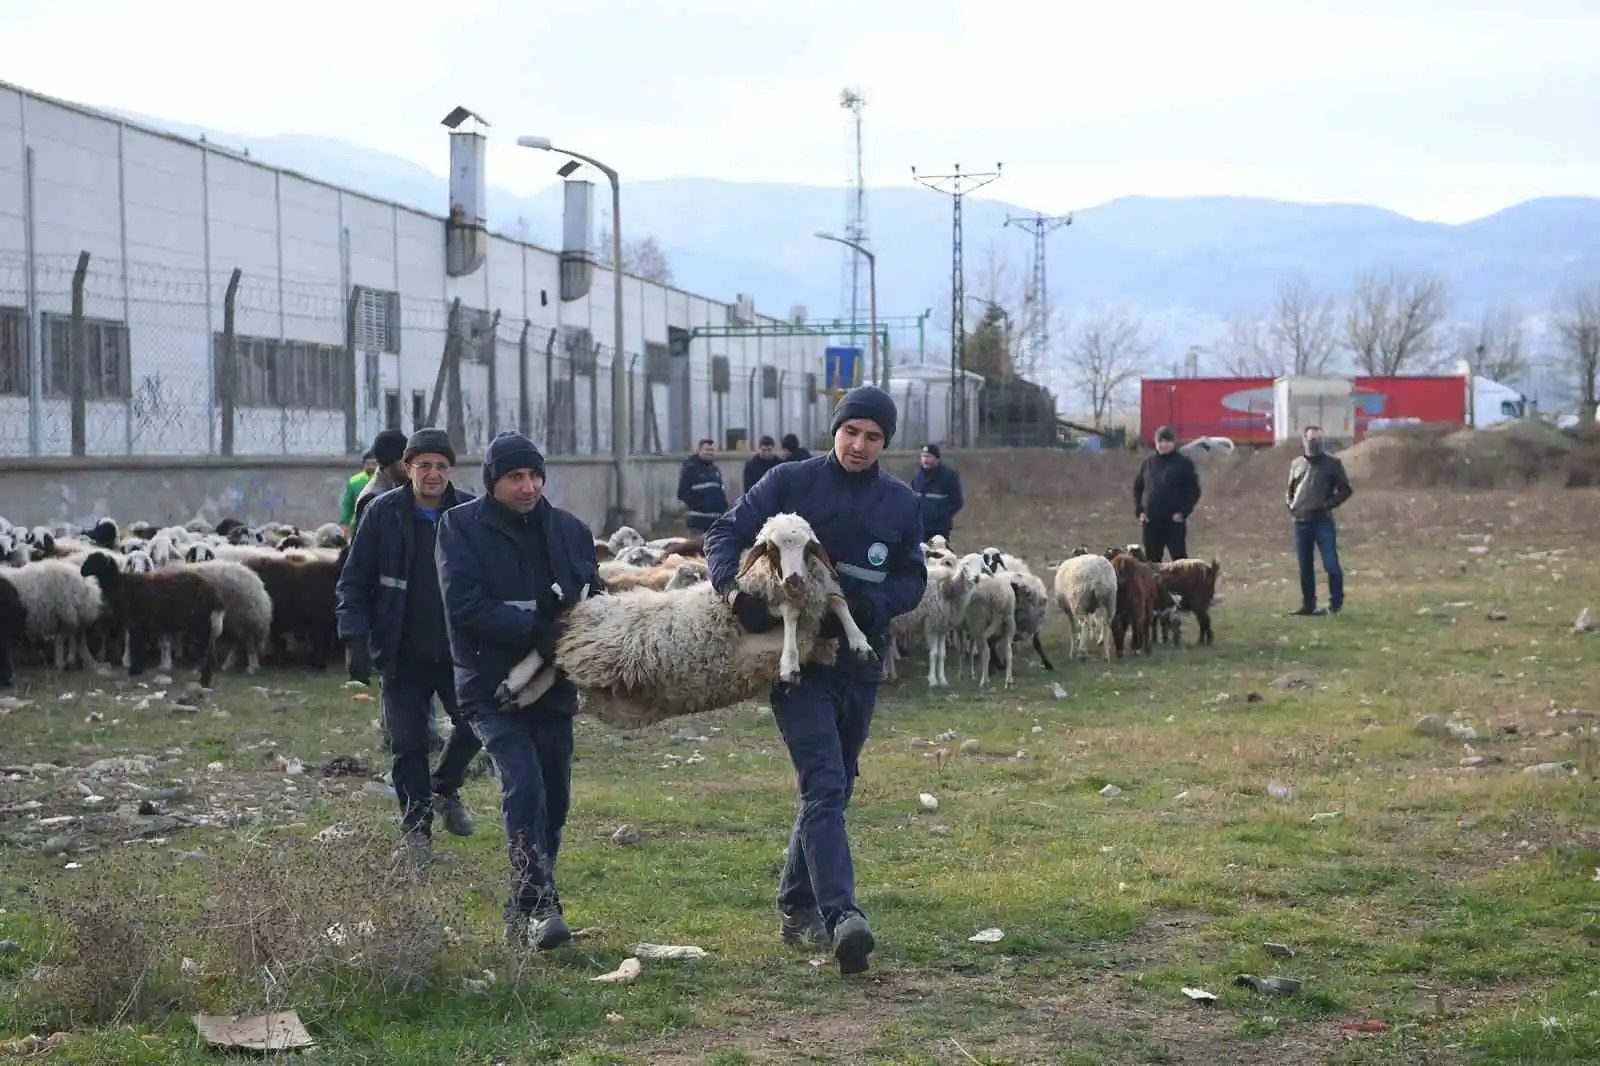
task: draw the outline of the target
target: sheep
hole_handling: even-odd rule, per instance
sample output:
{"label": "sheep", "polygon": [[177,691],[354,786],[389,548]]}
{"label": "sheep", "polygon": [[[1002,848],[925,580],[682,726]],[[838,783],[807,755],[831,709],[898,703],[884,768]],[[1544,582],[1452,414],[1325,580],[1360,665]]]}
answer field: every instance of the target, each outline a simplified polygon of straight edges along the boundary
{"label": "sheep", "polygon": [[971,594],[962,618],[962,627],[966,634],[972,669],[980,688],[988,686],[991,648],[1000,658],[1004,671],[1004,687],[1009,688],[1014,684],[1012,647],[1016,634],[1016,591],[1008,577],[986,572],[978,580]]}
{"label": "sheep", "polygon": [[11,662],[11,650],[27,638],[27,614],[19,589],[9,581],[0,576],[0,689],[13,688],[14,680]]}
{"label": "sheep", "polygon": [[231,643],[220,668],[225,672],[232,666],[240,649],[245,653],[247,674],[254,675],[259,669],[261,653],[270,641],[272,629],[273,603],[260,576],[242,564],[222,559],[190,564],[185,568],[203,577],[219,594],[224,606],[224,620],[221,636]]}
{"label": "sheep", "polygon": [[[255,572],[263,582],[273,605],[271,633],[275,642],[298,636],[307,646],[307,662],[318,670],[324,669],[337,648],[335,613],[335,588],[341,563],[337,551],[327,558],[314,550],[279,552],[270,550],[240,551],[234,559]],[[226,559],[230,556],[219,550],[218,557]]]}
{"label": "sheep", "polygon": [[33,640],[51,639],[54,643],[54,662],[57,669],[63,669],[73,662],[85,667],[99,664],[85,638],[102,614],[103,607],[100,587],[84,580],[75,567],[61,560],[44,560],[0,574],[0,580],[10,583],[19,598],[25,618],[25,636]]}
{"label": "sheep", "polygon": [[190,545],[184,550],[182,558],[184,562],[193,564],[212,561],[218,558],[216,550],[210,544],[199,542]]}
{"label": "sheep", "polygon": [[29,563],[31,552],[29,545],[12,531],[0,532],[0,563],[13,567],[20,567]]}
{"label": "sheep", "polygon": [[[871,645],[849,612],[831,562],[807,522],[797,514],[781,513],[767,520],[744,555],[736,580],[739,590],[766,603],[782,620],[782,628],[763,634],[745,634],[727,602],[706,583],[671,591],[640,590],[590,597],[574,604],[560,620],[554,662],[582,692],[588,711],[611,726],[627,729],[671,717],[725,707],[770,690],[775,681],[798,681],[802,659],[829,662],[828,643],[817,639],[821,624],[829,613],[840,620],[849,650],[866,659],[876,658]],[[537,700],[554,681],[555,669],[545,669],[544,657],[535,650],[513,668],[500,693],[523,707]]]}
{"label": "sheep", "polygon": [[1118,658],[1123,655],[1124,636],[1131,633],[1131,651],[1151,655],[1156,626],[1157,588],[1153,569],[1124,551],[1117,550],[1110,560],[1118,579],[1117,606],[1111,622],[1112,636]]}
{"label": "sheep", "polygon": [[928,684],[930,688],[950,686],[945,672],[947,647],[955,637],[979,577],[977,568],[955,564],[933,563],[927,567],[927,584],[922,599],[913,610],[891,620],[885,660],[885,676],[890,681],[898,680],[896,664],[899,640],[909,642],[920,635],[928,649]]}
{"label": "sheep", "polygon": [[1042,580],[1030,572],[1007,569],[1002,571],[1014,587],[1016,603],[1015,641],[1031,643],[1045,670],[1055,670],[1042,647],[1040,632],[1046,619],[1050,595]]}
{"label": "sheep", "polygon": [[1112,622],[1116,609],[1119,585],[1116,571],[1111,561],[1100,555],[1091,554],[1085,549],[1063,561],[1055,570],[1053,591],[1055,601],[1067,618],[1072,640],[1072,653],[1082,660],[1087,658],[1091,622],[1097,628],[1105,660],[1109,663],[1112,658]]}
{"label": "sheep", "polygon": [[1198,625],[1197,644],[1212,644],[1214,637],[1211,624],[1210,610],[1215,600],[1216,583],[1220,572],[1220,564],[1214,559],[1208,563],[1194,557],[1156,565],[1156,572],[1176,601],[1176,609],[1194,614]]}
{"label": "sheep", "polygon": [[168,569],[139,574],[124,573],[109,553],[96,552],[83,562],[81,574],[98,582],[114,620],[126,634],[128,674],[135,677],[143,672],[152,637],[161,644],[161,669],[171,670],[171,649],[174,639],[200,644],[204,649],[200,669],[200,684],[210,686],[214,675],[216,642],[223,630],[225,611],[221,596],[203,577],[185,569]]}
{"label": "sheep", "polygon": [[673,585],[680,572],[692,566],[697,566],[700,573],[705,573],[704,563],[695,563],[683,556],[673,556],[653,566],[624,566],[614,562],[601,564],[600,573],[608,591],[613,593],[639,588],[645,588],[662,591],[670,587],[687,587],[684,585]]}
{"label": "sheep", "polygon": [[624,525],[613,532],[608,539],[595,539],[595,546],[598,558],[603,561],[615,558],[623,549],[647,543],[642,534],[630,526]]}
{"label": "sheep", "polygon": [[347,546],[348,541],[341,526],[330,522],[318,526],[313,533],[315,547],[339,549]]}

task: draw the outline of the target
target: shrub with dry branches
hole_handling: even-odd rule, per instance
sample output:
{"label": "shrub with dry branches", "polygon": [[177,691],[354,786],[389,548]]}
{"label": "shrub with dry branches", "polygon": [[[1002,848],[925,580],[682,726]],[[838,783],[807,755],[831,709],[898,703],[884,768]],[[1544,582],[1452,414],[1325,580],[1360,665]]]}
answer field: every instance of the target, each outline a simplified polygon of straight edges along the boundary
{"label": "shrub with dry branches", "polygon": [[1437,368],[1444,341],[1440,333],[1446,317],[1446,293],[1442,282],[1430,276],[1409,277],[1392,270],[1383,273],[1365,272],[1358,276],[1347,308],[1344,339],[1362,373],[1373,376],[1393,376],[1409,373],[1425,373]]}

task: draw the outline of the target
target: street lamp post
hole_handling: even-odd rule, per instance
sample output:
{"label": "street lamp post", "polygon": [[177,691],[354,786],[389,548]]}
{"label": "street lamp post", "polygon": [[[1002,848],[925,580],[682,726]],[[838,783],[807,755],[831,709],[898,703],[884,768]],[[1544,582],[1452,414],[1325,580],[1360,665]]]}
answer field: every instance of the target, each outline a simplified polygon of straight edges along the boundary
{"label": "street lamp post", "polygon": [[[877,319],[876,311],[875,254],[858,242],[836,236],[826,232],[819,231],[814,234],[817,238],[835,242],[846,246],[866,257],[869,267],[869,303],[870,359],[874,375],[876,377],[879,364]],[[881,385],[887,388],[887,373]]]}
{"label": "street lamp post", "polygon": [[522,147],[555,152],[594,166],[607,177],[612,190],[611,254],[614,289],[613,299],[614,309],[611,415],[612,454],[615,467],[615,498],[607,524],[611,530],[631,522],[628,487],[629,463],[630,407],[628,373],[624,352],[624,319],[622,251],[620,220],[620,185],[618,173],[615,169],[589,156],[568,149],[555,147],[548,137],[518,136],[517,143]]}

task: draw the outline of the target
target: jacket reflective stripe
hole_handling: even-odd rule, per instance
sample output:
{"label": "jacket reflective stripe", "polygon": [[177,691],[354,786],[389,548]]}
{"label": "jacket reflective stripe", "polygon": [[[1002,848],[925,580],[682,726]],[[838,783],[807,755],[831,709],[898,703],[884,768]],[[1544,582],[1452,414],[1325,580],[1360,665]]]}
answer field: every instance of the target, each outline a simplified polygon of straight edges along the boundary
{"label": "jacket reflective stripe", "polygon": [[535,612],[537,608],[537,600],[524,600],[522,601],[504,601],[508,606],[527,611]]}
{"label": "jacket reflective stripe", "polygon": [[388,587],[403,591],[407,589],[408,585],[408,581],[404,579],[380,575],[378,581],[380,586]]}
{"label": "jacket reflective stripe", "polygon": [[926,492],[922,494],[925,499],[936,499],[941,500],[949,498],[949,494],[945,493]]}
{"label": "jacket reflective stripe", "polygon": [[714,519],[721,516],[722,512],[708,512],[688,510],[684,513],[688,516],[710,518]]}
{"label": "jacket reflective stripe", "polygon": [[849,577],[875,584],[881,583],[886,580],[887,575],[886,571],[873,570],[853,564],[841,563],[836,565],[838,572]]}

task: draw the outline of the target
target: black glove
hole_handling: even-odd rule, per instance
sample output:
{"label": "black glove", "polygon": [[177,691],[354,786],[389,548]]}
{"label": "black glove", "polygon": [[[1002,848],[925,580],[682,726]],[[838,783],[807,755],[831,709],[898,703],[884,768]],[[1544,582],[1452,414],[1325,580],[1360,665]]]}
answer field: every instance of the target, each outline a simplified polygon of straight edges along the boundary
{"label": "black glove", "polygon": [[773,615],[765,603],[758,598],[739,592],[735,592],[731,605],[733,612],[740,626],[745,632],[753,635],[765,633],[781,624],[781,619]]}
{"label": "black glove", "polygon": [[370,684],[373,666],[369,647],[366,637],[358,637],[347,641],[348,661],[348,675],[350,679],[365,684]]}

